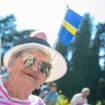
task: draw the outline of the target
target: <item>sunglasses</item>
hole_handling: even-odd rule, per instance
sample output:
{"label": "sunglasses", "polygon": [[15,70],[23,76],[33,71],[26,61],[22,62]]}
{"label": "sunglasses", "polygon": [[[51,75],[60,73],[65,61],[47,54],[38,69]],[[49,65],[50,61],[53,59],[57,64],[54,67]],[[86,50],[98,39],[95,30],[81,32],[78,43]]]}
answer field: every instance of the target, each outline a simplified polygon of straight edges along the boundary
{"label": "sunglasses", "polygon": [[32,55],[28,53],[24,53],[23,56],[23,61],[25,66],[30,68],[31,67],[35,64],[38,63],[38,69],[39,69],[41,73],[45,73],[47,77],[48,76],[49,76],[51,68],[52,68],[51,64],[48,63],[44,61],[40,61],[38,62],[36,58]]}

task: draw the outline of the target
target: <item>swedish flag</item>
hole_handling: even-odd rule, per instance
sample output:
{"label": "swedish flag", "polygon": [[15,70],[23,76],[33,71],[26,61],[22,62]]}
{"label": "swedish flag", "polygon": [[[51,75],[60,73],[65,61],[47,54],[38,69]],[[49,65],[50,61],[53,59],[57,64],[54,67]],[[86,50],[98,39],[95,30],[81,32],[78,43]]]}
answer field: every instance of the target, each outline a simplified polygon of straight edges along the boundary
{"label": "swedish flag", "polygon": [[69,45],[72,38],[76,33],[79,25],[81,21],[82,17],[78,14],[72,10],[68,8],[64,18],[63,23],[58,34],[59,36],[59,40],[61,40],[64,44],[64,45],[68,46]]}

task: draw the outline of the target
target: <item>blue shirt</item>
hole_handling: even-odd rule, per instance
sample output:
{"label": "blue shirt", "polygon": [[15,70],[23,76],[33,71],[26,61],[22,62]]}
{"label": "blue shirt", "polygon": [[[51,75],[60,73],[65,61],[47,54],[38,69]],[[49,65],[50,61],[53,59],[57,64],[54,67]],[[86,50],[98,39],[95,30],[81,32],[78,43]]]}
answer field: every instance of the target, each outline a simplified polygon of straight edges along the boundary
{"label": "blue shirt", "polygon": [[47,96],[46,103],[49,102],[53,103],[53,105],[55,105],[58,95],[58,93],[56,92],[49,92]]}

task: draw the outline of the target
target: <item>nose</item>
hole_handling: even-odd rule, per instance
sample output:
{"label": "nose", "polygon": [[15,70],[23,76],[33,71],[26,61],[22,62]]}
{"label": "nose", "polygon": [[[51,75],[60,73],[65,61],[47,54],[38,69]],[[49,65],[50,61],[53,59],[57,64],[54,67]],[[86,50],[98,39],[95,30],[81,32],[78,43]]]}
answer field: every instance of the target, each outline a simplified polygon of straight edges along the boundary
{"label": "nose", "polygon": [[39,71],[34,72],[37,74],[37,78],[41,81],[42,84],[45,80],[46,78],[46,75],[43,73]]}
{"label": "nose", "polygon": [[39,71],[39,65],[40,64],[36,63],[32,65],[31,68],[33,71]]}
{"label": "nose", "polygon": [[39,78],[44,78],[41,80],[44,80],[46,78],[46,74],[41,72],[39,69],[39,62],[37,62],[31,66],[30,69],[35,73],[37,73]]}
{"label": "nose", "polygon": [[31,68],[33,71],[37,76],[37,78],[42,82],[40,83],[44,82],[45,78],[46,80],[46,74],[41,72],[38,67],[39,67],[39,64],[37,63],[33,65],[32,66]]}

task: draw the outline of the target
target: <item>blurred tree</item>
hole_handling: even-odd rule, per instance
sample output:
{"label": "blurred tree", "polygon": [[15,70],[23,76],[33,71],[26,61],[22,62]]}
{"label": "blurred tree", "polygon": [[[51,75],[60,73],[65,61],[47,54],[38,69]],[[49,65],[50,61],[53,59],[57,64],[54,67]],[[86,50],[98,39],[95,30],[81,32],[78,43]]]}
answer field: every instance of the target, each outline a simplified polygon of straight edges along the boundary
{"label": "blurred tree", "polygon": [[[80,92],[83,87],[89,87],[91,91],[91,93],[89,97],[89,101],[92,105],[96,105],[95,104],[98,99],[102,101],[104,101],[105,99],[105,62],[105,24],[101,24],[97,25],[97,31],[94,40],[92,40],[92,19],[89,15],[90,14],[85,14],[77,34],[75,38],[72,41],[69,47],[68,48],[64,46],[62,48],[62,43],[57,45],[56,49],[62,53],[63,51],[63,56],[66,58],[68,66],[68,71],[66,75],[64,77],[57,81],[59,88],[62,88],[63,92],[71,99],[72,96],[76,93]],[[101,58],[102,59],[104,60],[103,66],[101,67],[99,62]],[[101,55],[100,53],[101,51]]]}
{"label": "blurred tree", "polygon": [[67,54],[67,48],[68,50],[67,46],[66,46],[58,39],[55,44],[54,47],[56,49],[65,57]]}
{"label": "blurred tree", "polygon": [[[16,28],[16,23],[15,25],[16,18],[12,15],[8,15],[10,16],[7,16],[3,18],[0,17],[0,31],[1,45],[0,54],[1,52],[1,59],[2,59],[5,52],[14,45],[15,41],[20,39],[24,37],[27,37],[30,33],[31,32],[34,30],[26,30],[18,31]],[[2,65],[2,62],[1,63]]]}
{"label": "blurred tree", "polygon": [[57,97],[56,105],[70,105],[69,100],[65,95],[61,94],[59,94],[58,99]]}
{"label": "blurred tree", "polygon": [[[97,100],[101,100],[102,102],[102,103],[104,102],[105,98],[105,93],[104,95],[105,91],[105,23],[101,24],[100,22],[97,26],[97,31],[95,36],[95,40],[94,38],[92,45],[93,43],[92,47],[91,60],[91,68],[93,72],[93,70],[97,72],[94,72],[94,75],[98,75],[97,76],[96,80],[95,78],[96,76],[92,79],[92,84],[95,84],[93,85],[92,86],[92,92],[91,94],[95,96],[97,99]],[[103,62],[100,62],[100,60],[103,60]],[[96,81],[97,83],[94,82]],[[103,105],[105,104],[103,104],[101,104]]]}
{"label": "blurred tree", "polygon": [[[71,44],[66,51],[67,52],[69,53],[65,55],[68,60],[68,71],[66,75],[61,79],[57,81],[60,88],[61,86],[62,88],[62,89],[66,95],[70,98],[76,93],[80,91],[83,87],[88,86],[87,82],[89,77],[88,75],[90,71],[89,68],[89,62],[90,48],[90,44],[92,32],[92,23],[91,19],[92,20],[89,15],[90,14],[85,14],[83,19],[82,22],[82,23],[78,32],[74,40],[73,40]],[[69,57],[72,53],[72,60],[68,59]],[[62,49],[59,45],[60,48],[59,49],[61,48]],[[70,55],[69,54],[70,52]]]}

